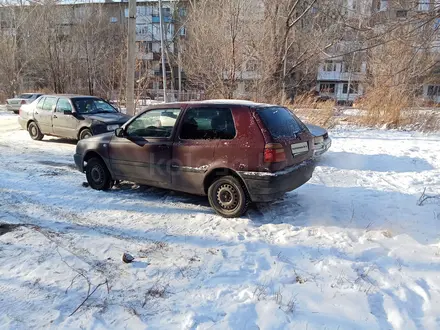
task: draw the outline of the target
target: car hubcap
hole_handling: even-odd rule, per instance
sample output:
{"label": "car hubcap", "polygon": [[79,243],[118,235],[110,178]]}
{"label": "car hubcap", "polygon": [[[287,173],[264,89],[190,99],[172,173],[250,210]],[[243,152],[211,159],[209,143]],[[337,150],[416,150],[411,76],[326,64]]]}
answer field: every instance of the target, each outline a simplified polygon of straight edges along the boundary
{"label": "car hubcap", "polygon": [[32,136],[36,136],[37,134],[36,127],[32,125],[31,128],[31,134]]}
{"label": "car hubcap", "polygon": [[229,184],[223,184],[218,188],[217,193],[217,201],[222,208],[227,210],[231,210],[237,207],[238,203],[238,199],[239,199],[237,190],[231,185]]}
{"label": "car hubcap", "polygon": [[86,139],[91,137],[90,133],[87,133],[83,134],[83,139]]}
{"label": "car hubcap", "polygon": [[94,166],[91,171],[91,176],[93,181],[98,184],[101,184],[103,181],[104,174],[102,169],[101,166]]}

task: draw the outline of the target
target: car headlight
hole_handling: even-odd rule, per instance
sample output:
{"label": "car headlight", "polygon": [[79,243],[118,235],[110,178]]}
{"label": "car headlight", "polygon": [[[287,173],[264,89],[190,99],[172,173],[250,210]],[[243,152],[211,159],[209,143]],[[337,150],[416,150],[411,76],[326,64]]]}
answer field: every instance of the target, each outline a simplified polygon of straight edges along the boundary
{"label": "car headlight", "polygon": [[322,143],[324,142],[324,138],[321,136],[317,137],[314,138],[314,143]]}
{"label": "car headlight", "polygon": [[117,129],[118,127],[119,129],[119,125],[117,124],[113,124],[115,125],[107,125],[107,131],[112,131]]}

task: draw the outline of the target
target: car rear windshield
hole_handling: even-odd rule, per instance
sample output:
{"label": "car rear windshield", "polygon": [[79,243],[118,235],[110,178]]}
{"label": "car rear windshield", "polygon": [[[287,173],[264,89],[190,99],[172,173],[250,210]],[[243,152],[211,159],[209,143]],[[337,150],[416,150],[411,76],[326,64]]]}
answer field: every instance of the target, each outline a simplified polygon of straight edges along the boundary
{"label": "car rear windshield", "polygon": [[18,98],[23,99],[28,99],[32,98],[33,94],[22,94],[18,96]]}
{"label": "car rear windshield", "polygon": [[303,130],[303,126],[299,119],[296,118],[293,113],[286,108],[282,107],[269,107],[257,109],[257,112],[260,117],[273,138],[277,138],[290,137],[295,135]]}

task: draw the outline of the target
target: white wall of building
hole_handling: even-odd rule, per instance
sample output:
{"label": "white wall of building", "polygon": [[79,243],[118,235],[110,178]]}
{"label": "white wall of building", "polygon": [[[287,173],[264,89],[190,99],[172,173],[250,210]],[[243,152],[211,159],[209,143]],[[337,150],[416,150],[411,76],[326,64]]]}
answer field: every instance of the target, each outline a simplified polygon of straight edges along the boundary
{"label": "white wall of building", "polygon": [[436,103],[440,103],[440,84],[425,84],[423,87],[423,99],[427,101],[432,101]]}

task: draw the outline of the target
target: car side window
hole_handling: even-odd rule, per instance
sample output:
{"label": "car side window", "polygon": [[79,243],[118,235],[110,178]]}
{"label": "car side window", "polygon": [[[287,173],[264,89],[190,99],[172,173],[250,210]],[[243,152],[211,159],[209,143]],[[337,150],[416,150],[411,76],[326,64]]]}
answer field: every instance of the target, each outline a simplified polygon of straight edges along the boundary
{"label": "car side window", "polygon": [[182,126],[180,134],[180,139],[191,140],[234,139],[236,132],[235,126],[231,110],[227,108],[193,108],[187,110],[182,121]]}
{"label": "car side window", "polygon": [[43,105],[42,110],[47,111],[52,111],[53,106],[55,106],[57,102],[57,98],[51,97],[46,97]]}
{"label": "car side window", "polygon": [[38,110],[42,110],[43,109],[43,105],[45,100],[45,97],[41,97],[43,98],[40,98],[36,106],[36,107]]}
{"label": "car side window", "polygon": [[126,135],[133,137],[139,137],[162,138],[169,138],[171,135],[181,110],[179,109],[162,109],[158,110],[153,110],[146,112],[140,116],[130,123],[126,129]]}
{"label": "car side window", "polygon": [[72,106],[68,100],[66,99],[60,98],[58,101],[56,108],[56,112],[59,113],[65,113],[63,112],[68,111],[72,112]]}

